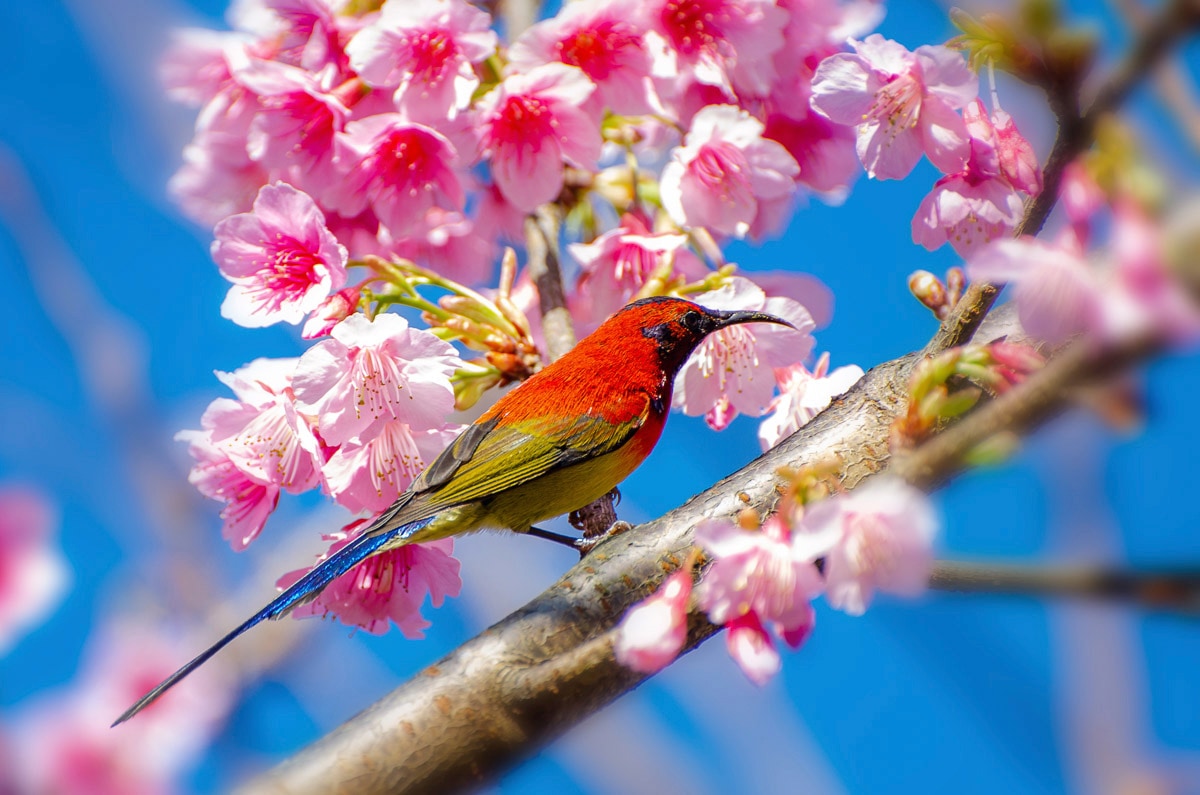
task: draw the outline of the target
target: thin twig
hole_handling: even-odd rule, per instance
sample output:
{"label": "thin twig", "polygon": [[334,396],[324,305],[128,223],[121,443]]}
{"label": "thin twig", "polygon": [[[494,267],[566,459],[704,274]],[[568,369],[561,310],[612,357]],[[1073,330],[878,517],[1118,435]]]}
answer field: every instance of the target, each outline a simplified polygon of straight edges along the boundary
{"label": "thin twig", "polygon": [[1035,565],[1023,563],[1001,563],[938,561],[930,578],[930,587],[935,590],[964,593],[979,593],[1066,597],[1106,600],[1200,616],[1200,570],[1133,571],[1098,565]]}

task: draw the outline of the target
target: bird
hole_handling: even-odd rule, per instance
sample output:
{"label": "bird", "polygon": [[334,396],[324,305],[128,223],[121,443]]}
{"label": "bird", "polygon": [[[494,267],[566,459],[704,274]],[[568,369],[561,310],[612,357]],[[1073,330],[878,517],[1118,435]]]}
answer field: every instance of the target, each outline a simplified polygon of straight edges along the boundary
{"label": "bird", "polygon": [[620,309],[564,355],[507,393],[465,430],[415,479],[408,489],[349,544],[328,557],[261,609],[157,685],[115,720],[114,727],[132,718],[240,635],[265,620],[278,619],[317,596],[331,582],[368,557],[401,546],[487,529],[551,535],[534,527],[536,523],[580,509],[610,492],[642,463],[658,442],[671,405],[674,377],[695,349],[713,332],[732,325],[757,322],[792,325],[779,317],[761,311],[708,309],[682,298],[659,296],[637,300]]}

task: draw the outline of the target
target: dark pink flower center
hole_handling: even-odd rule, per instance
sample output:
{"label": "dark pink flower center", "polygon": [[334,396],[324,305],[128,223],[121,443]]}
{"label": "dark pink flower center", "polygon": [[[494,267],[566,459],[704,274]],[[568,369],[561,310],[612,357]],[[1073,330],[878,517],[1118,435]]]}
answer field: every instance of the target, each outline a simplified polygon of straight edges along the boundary
{"label": "dark pink flower center", "polygon": [[724,42],[725,34],[721,23],[727,21],[728,13],[725,0],[669,0],[663,7],[660,18],[663,27],[671,44],[682,53],[691,57],[702,52],[715,53]]}
{"label": "dark pink flower center", "polygon": [[577,66],[595,81],[603,80],[620,67],[619,58],[625,49],[638,46],[638,36],[625,25],[617,21],[603,21],[590,28],[581,29],[556,44],[560,59],[567,64]]}
{"label": "dark pink flower center", "polygon": [[412,128],[393,130],[385,140],[364,162],[364,167],[371,173],[376,174],[379,180],[386,184],[405,187],[414,194],[437,182],[437,175],[442,166],[440,156],[443,148],[438,140],[423,130]]}
{"label": "dark pink flower center", "polygon": [[417,83],[426,82],[439,82],[446,76],[447,68],[455,59],[459,52],[458,48],[452,36],[447,31],[440,29],[431,29],[418,32],[410,36],[407,41],[410,51],[410,61],[409,66],[413,74],[413,81]]}
{"label": "dark pink flower center", "polygon": [[305,293],[318,279],[316,272],[318,266],[324,265],[323,259],[292,237],[276,232],[276,238],[266,249],[266,257],[260,272],[263,289],[262,302],[276,310],[285,301],[292,300]]}
{"label": "dark pink flower center", "polygon": [[516,146],[521,149],[535,152],[540,150],[542,141],[554,134],[554,116],[548,104],[538,97],[526,95],[509,96],[492,125],[492,137],[506,144]]}

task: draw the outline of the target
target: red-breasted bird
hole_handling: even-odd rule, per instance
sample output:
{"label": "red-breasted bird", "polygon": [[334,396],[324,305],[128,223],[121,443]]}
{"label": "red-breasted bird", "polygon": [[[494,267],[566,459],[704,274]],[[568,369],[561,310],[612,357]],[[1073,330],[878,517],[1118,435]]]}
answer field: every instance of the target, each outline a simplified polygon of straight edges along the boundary
{"label": "red-breasted bird", "polygon": [[562,357],[504,396],[471,425],[360,536],[311,570],[267,605],[154,688],[117,719],[114,726],[131,718],[237,637],[264,620],[281,618],[294,608],[316,597],[328,584],[367,557],[406,544],[425,542],[486,528],[529,532],[535,523],[580,509],[608,493],[640,465],[658,441],[671,403],[674,377],[692,352],[710,332],[732,325],[753,322],[791,324],[768,313],[710,310],[680,298],[658,297],[636,301],[616,313]]}

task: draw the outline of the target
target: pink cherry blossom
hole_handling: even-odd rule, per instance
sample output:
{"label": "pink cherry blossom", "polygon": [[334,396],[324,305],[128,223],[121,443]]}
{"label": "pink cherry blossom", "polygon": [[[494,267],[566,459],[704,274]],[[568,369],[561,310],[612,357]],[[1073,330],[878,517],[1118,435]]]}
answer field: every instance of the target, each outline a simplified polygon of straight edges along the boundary
{"label": "pink cherry blossom", "polygon": [[747,677],[755,684],[761,686],[766,684],[781,670],[782,662],[778,651],[769,632],[765,629],[756,613],[747,613],[732,620],[726,626],[726,645],[728,653]]}
{"label": "pink cherry blossom", "polygon": [[406,235],[421,224],[426,212],[436,206],[448,210],[462,209],[465,199],[459,168],[458,151],[447,138],[432,128],[406,121],[400,114],[380,114],[350,123],[337,140],[337,159],[345,174],[330,199],[343,215],[354,216],[369,207],[395,237]]}
{"label": "pink cherry blossom", "polygon": [[978,92],[977,77],[969,70],[962,55],[942,46],[921,46],[914,52],[875,33],[861,41],[850,41],[856,52],[834,54],[820,63],[813,79],[813,107],[832,121],[857,127],[857,152],[870,177],[881,179],[899,179],[908,175],[923,153],[942,171],[952,173],[959,171],[968,155],[968,133],[956,110],[964,107]]}
{"label": "pink cherry blossom", "polygon": [[705,227],[714,232],[742,237],[749,232],[760,211],[760,203],[788,198],[793,190],[793,180],[800,170],[795,161],[778,142],[763,138],[764,124],[734,105],[707,106],[696,115],[682,145],[673,151],[671,161],[663,168],[660,187],[663,206],[675,221],[681,225]]}
{"label": "pink cherry blossom", "polygon": [[967,261],[966,272],[970,280],[997,283],[1011,283],[1019,320],[1027,334],[1052,345],[1060,343],[1079,332],[1103,327],[1103,309],[1100,279],[1078,250],[1060,243],[1052,244],[1027,236],[1016,239],[998,240],[974,253]]}
{"label": "pink cherry blossom", "polygon": [[1132,202],[1122,201],[1116,204],[1113,214],[1112,238],[1113,260],[1110,288],[1105,293],[1105,325],[1108,338],[1115,339],[1124,334],[1151,333],[1173,343],[1193,342],[1200,337],[1200,309],[1195,300],[1171,272],[1167,262],[1163,229]]}
{"label": "pink cherry blossom", "polygon": [[618,624],[614,650],[617,661],[630,669],[644,673],[655,673],[670,663],[678,656],[686,641],[688,604],[693,588],[691,567],[676,572],[666,579],[654,594],[631,609]]}
{"label": "pink cherry blossom", "polygon": [[525,73],[541,64],[556,61],[580,68],[597,87],[591,101],[618,114],[641,114],[650,112],[653,89],[650,80],[651,61],[643,40],[642,3],[637,0],[582,0],[564,5],[556,15],[534,25],[524,32],[508,49],[509,70]]}
{"label": "pink cherry blossom", "polygon": [[262,164],[275,179],[282,180],[314,196],[321,197],[339,179],[334,160],[334,136],[343,129],[351,112],[342,99],[309,72],[282,63],[252,59],[248,65],[235,71],[237,81],[257,95],[261,107],[251,123],[246,140],[247,152],[252,159]]}
{"label": "pink cherry blossom", "polygon": [[585,325],[594,327],[630,300],[645,284],[651,273],[668,261],[673,262],[673,272],[691,280],[702,278],[707,269],[687,248],[687,235],[671,232],[653,233],[642,215],[630,213],[624,215],[617,227],[602,234],[590,243],[573,243],[568,246],[569,253],[581,265],[575,309],[579,309],[585,319]]}
{"label": "pink cherry blossom", "polygon": [[58,520],[56,512],[45,496],[36,491],[24,487],[0,485],[0,655],[5,654],[23,634],[40,622],[61,599],[69,584],[70,574],[64,559],[54,543]]}
{"label": "pink cherry blossom", "polygon": [[168,193],[187,217],[198,223],[211,226],[231,215],[249,211],[259,190],[268,180],[267,172],[260,164],[252,161],[246,152],[244,136],[240,138],[208,133],[199,135],[184,148],[182,155],[183,163],[167,182]]}
{"label": "pink cherry blossom", "polygon": [[741,94],[764,96],[776,76],[772,56],[784,45],[783,30],[789,16],[771,0],[654,0],[643,7],[651,31],[647,35],[656,76],[676,84],[676,89],[692,81],[721,88],[729,98]]}
{"label": "pink cherry blossom", "polygon": [[[269,57],[270,53],[261,45],[255,46],[251,38],[240,32],[215,31],[199,28],[184,28],[169,32],[170,42],[159,64],[159,79],[167,95],[171,100],[193,107],[201,107],[232,83],[229,52],[240,50],[243,54],[252,53],[261,57]],[[234,60],[245,60],[235,55]]]}
{"label": "pink cherry blossom", "polygon": [[463,427],[459,425],[448,425],[444,427],[418,431],[401,421],[392,420],[383,423],[371,438],[349,441],[338,448],[324,465],[323,472],[326,484],[337,502],[353,512],[380,512],[392,504],[409,485],[456,437]]}
{"label": "pink cherry blossom", "polygon": [[222,535],[235,551],[242,551],[260,534],[267,520],[277,505],[281,490],[278,485],[260,482],[234,465],[227,452],[213,442],[209,430],[185,430],[176,434],[176,439],[188,443],[189,453],[196,462],[191,469],[189,480],[204,496],[227,503],[219,515],[224,521]]}
{"label": "pink cherry blossom", "polygon": [[996,138],[996,147],[1002,173],[1017,189],[1030,195],[1040,194],[1043,183],[1040,163],[1029,141],[1020,133],[1011,117],[1003,109],[996,108],[993,113],[991,121]]}
{"label": "pink cherry blossom", "polygon": [[525,212],[557,197],[562,190],[564,162],[585,170],[595,170],[602,143],[597,118],[583,107],[595,86],[580,69],[560,63],[549,63],[524,73],[511,75],[479,101],[480,153],[489,159],[495,184],[511,203]]}
{"label": "pink cherry blossom", "polygon": [[744,324],[727,327],[709,335],[686,362],[676,378],[674,404],[690,416],[704,415],[711,426],[719,431],[740,412],[760,416],[772,402],[775,383],[773,368],[788,366],[808,355],[814,343],[811,334],[813,321],[805,308],[792,299],[780,297],[768,298],[761,289],[744,277],[733,277],[725,287],[692,297],[697,303],[711,309],[765,311],[789,321],[795,328],[772,324]]}
{"label": "pink cherry blossom", "polygon": [[856,365],[842,366],[828,373],[829,353],[824,353],[811,372],[800,363],[774,371],[780,392],[767,409],[772,414],[761,423],[759,430],[759,438],[764,450],[770,449],[804,425],[829,405],[834,398],[847,392],[863,375],[862,369]]}
{"label": "pink cherry blossom", "polygon": [[991,241],[1007,235],[1021,219],[1024,208],[1023,202],[1015,188],[1001,172],[995,149],[983,140],[972,138],[969,145],[970,155],[962,171],[942,177],[921,203],[912,221],[913,241],[933,251],[948,241],[961,256],[966,257]]}
{"label": "pink cherry blossom", "polygon": [[480,82],[474,67],[494,52],[497,42],[496,34],[490,30],[491,16],[461,0],[406,0],[385,3],[378,18],[355,35],[346,48],[352,66],[367,83],[375,87],[395,87],[394,103],[409,119],[434,124],[441,119],[454,118],[470,104],[472,95]]}
{"label": "pink cherry blossom", "polygon": [[798,164],[797,182],[820,194],[830,203],[839,203],[847,195],[849,187],[859,173],[855,145],[855,135],[852,128],[834,123],[803,106],[792,108],[795,116],[776,111],[767,117],[763,137],[780,143]]}
{"label": "pink cherry blossom", "polygon": [[327,444],[339,446],[356,438],[367,438],[388,420],[400,420],[419,430],[443,428],[455,401],[449,377],[462,363],[452,346],[426,331],[412,328],[402,316],[384,312],[371,320],[354,313],[333,328],[330,339],[318,343],[299,359],[293,383],[298,410],[316,416],[321,436]]}
{"label": "pink cherry blossom", "polygon": [[825,559],[826,598],[833,607],[854,615],[863,614],[877,590],[904,596],[916,596],[926,589],[933,560],[932,547],[939,523],[929,498],[924,493],[895,478],[879,477],[848,493],[831,497],[808,508],[795,529],[795,537],[807,536],[812,544],[819,546],[830,543]]}
{"label": "pink cherry blossom", "polygon": [[697,586],[697,601],[712,622],[726,627],[730,632],[727,643],[731,655],[751,680],[762,684],[779,669],[779,659],[767,626],[793,648],[797,648],[809,634],[815,619],[811,602],[823,589],[822,577],[814,563],[828,542],[827,537],[801,536],[792,533],[779,516],[771,516],[759,530],[746,530],[727,521],[707,519],[695,528],[695,542],[714,559]]}
{"label": "pink cherry blossom", "polygon": [[211,440],[226,454],[233,465],[258,483],[275,485],[292,493],[300,493],[316,486],[320,479],[315,456],[319,448],[307,420],[297,413],[291,389],[292,377],[299,359],[266,359],[260,358],[231,373],[218,372],[217,377],[236,394],[236,400],[220,398],[211,403],[202,418],[202,426],[209,431]]}
{"label": "pink cherry blossom", "polygon": [[338,13],[343,0],[261,0],[264,6],[274,12],[279,21],[272,37],[278,40],[279,60],[314,73],[327,69],[343,72],[348,64],[340,43],[343,25],[351,27],[356,19],[351,15]]}
{"label": "pink cherry blossom", "polygon": [[[384,634],[389,628],[389,621],[395,624],[407,639],[424,638],[424,630],[431,625],[420,613],[426,594],[434,608],[441,607],[446,597],[457,597],[461,590],[460,563],[452,556],[454,539],[443,539],[423,544],[411,544],[371,556],[331,582],[316,599],[294,610],[292,615],[297,618],[332,615],[348,626],[360,627],[373,634]],[[318,558],[319,563],[351,542],[367,523],[360,519],[339,532],[325,537],[332,544],[327,552]],[[288,587],[309,571],[311,567],[290,572],[279,579],[277,586],[281,589]]]}
{"label": "pink cherry blossom", "polygon": [[222,306],[222,315],[245,327],[261,327],[281,321],[296,324],[345,283],[347,252],[325,226],[325,216],[309,196],[284,183],[263,186],[255,200],[252,212],[234,215],[220,222],[215,228],[212,255],[223,275],[233,283]]}

